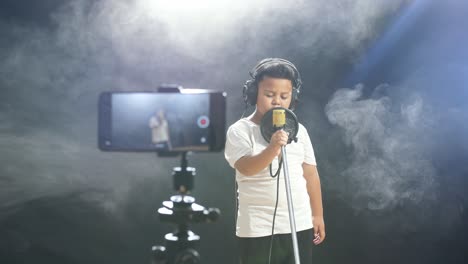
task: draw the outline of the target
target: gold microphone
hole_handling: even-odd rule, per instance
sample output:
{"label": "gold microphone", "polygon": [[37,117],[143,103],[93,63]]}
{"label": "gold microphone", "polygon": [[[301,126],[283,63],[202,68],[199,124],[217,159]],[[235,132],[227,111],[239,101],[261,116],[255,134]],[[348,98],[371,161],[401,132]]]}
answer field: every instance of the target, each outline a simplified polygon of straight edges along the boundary
{"label": "gold microphone", "polygon": [[285,110],[283,109],[274,109],[272,114],[273,122],[273,127],[277,129],[280,129],[284,127],[286,123],[286,119]]}

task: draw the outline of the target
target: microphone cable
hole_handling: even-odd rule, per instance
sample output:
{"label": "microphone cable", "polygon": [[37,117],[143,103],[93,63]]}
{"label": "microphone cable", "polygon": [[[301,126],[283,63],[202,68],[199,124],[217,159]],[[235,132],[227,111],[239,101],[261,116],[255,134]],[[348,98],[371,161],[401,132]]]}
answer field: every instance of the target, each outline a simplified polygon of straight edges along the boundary
{"label": "microphone cable", "polygon": [[240,119],[244,118],[244,117],[249,105],[248,105],[247,101],[244,106],[244,109],[242,115]]}

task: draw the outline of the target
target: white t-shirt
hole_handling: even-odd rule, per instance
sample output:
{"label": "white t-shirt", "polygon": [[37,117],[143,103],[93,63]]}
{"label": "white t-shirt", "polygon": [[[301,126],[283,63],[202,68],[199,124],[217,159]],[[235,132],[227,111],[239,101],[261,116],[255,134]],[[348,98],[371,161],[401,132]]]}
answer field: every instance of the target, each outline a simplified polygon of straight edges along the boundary
{"label": "white t-shirt", "polygon": [[[269,165],[255,176],[245,176],[236,169],[236,180],[238,184],[238,190],[239,206],[237,218],[236,235],[240,237],[258,237],[271,235],[277,188],[277,179],[270,176]],[[309,196],[307,192],[306,181],[303,175],[302,163],[316,165],[316,162],[312,145],[306,129],[303,125],[299,123],[298,141],[287,145],[286,149],[292,197],[296,223],[296,232],[312,228],[312,215]],[[235,162],[243,156],[256,155],[263,151],[268,145],[261,134],[260,126],[244,117],[229,127],[226,139],[225,158],[233,169]],[[281,170],[280,177],[278,205],[275,222],[275,234],[291,233],[283,170]],[[278,157],[272,161],[272,173],[276,172],[278,168]]]}
{"label": "white t-shirt", "polygon": [[149,126],[152,130],[152,142],[155,144],[169,141],[169,129],[168,122],[164,119],[160,120],[158,119],[160,118],[152,116],[154,117],[151,117],[149,122]]}

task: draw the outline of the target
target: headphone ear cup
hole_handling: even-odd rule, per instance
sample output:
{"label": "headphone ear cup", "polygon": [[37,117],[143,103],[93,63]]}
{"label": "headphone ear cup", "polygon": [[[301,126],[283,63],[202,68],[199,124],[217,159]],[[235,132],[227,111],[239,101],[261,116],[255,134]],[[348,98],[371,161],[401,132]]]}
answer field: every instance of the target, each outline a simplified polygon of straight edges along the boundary
{"label": "headphone ear cup", "polygon": [[245,82],[243,89],[243,95],[244,103],[248,104],[253,106],[256,105],[257,97],[257,89],[256,84],[254,79],[250,79]]}
{"label": "headphone ear cup", "polygon": [[293,86],[292,93],[292,98],[289,108],[290,110],[294,110],[298,103],[299,93],[300,93],[300,89],[298,89],[294,87]]}
{"label": "headphone ear cup", "polygon": [[250,83],[249,94],[249,100],[250,105],[255,106],[257,102],[258,91],[257,86],[255,81],[252,81],[251,85]]}
{"label": "headphone ear cup", "polygon": [[249,98],[248,93],[249,87],[248,89],[249,84],[248,86],[250,80],[246,81],[243,87],[243,100],[246,105],[250,104],[249,103]]}

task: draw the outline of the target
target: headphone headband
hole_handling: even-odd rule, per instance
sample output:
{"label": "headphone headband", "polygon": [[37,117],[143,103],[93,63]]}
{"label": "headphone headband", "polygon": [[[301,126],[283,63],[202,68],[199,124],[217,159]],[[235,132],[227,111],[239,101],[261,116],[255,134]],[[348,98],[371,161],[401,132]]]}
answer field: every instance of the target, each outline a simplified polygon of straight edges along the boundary
{"label": "headphone headband", "polygon": [[300,74],[296,66],[289,61],[281,58],[266,58],[261,61],[249,72],[250,76],[258,82],[257,77],[260,69],[264,66],[270,64],[278,63],[282,63],[292,68],[294,73],[293,88],[298,89],[302,84]]}

